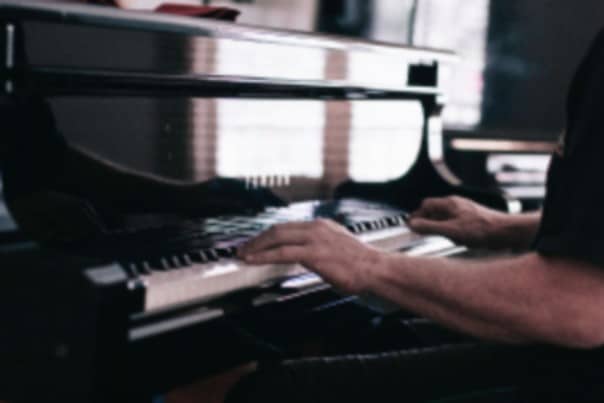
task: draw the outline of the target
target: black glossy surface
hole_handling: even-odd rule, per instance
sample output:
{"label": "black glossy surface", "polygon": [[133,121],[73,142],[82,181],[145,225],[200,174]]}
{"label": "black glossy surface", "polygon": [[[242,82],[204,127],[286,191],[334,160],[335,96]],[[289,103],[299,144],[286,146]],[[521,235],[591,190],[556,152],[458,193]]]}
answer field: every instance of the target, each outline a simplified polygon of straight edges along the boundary
{"label": "black glossy surface", "polygon": [[404,225],[406,213],[399,209],[383,204],[350,199],[328,202],[307,202],[293,204],[287,207],[274,207],[254,215],[229,215],[169,224],[159,223],[145,227],[120,229],[108,233],[97,239],[93,239],[66,246],[70,250],[77,250],[79,254],[95,256],[107,259],[118,259],[133,277],[155,271],[176,270],[189,266],[193,263],[205,263],[223,258],[234,257],[239,246],[276,224],[291,222],[309,221],[318,218],[329,218],[341,224],[354,234]]}

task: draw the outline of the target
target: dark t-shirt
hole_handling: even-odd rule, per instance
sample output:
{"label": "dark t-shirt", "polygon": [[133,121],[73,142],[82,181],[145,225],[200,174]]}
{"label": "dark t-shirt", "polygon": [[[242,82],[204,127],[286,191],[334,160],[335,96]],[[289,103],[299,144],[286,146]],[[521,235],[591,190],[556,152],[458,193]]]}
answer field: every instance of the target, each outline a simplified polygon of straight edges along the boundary
{"label": "dark t-shirt", "polygon": [[587,56],[579,67],[569,92],[567,103],[567,125],[556,151],[553,156],[548,176],[547,193],[543,209],[542,223],[534,245],[536,250],[543,255],[561,256],[585,261],[604,267],[604,187],[599,182],[604,174],[604,30],[595,40]]}
{"label": "dark t-shirt", "polygon": [[[567,124],[553,157],[548,174],[547,191],[540,228],[534,243],[535,250],[542,255],[570,258],[591,263],[604,269],[604,186],[599,182],[604,174],[604,30],[596,38],[574,77],[567,99]],[[604,353],[603,348],[591,351],[570,353],[573,357],[573,366],[562,363],[548,370],[549,375],[544,376],[541,392],[555,393],[559,396],[565,396],[559,401],[586,402],[604,401]]]}

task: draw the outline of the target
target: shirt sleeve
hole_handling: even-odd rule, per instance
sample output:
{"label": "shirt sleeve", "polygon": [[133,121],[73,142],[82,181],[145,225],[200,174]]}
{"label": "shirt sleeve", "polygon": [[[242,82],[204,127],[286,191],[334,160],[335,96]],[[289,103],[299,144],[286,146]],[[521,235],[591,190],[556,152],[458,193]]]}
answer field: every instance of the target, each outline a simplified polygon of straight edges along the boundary
{"label": "shirt sleeve", "polygon": [[581,87],[580,91],[571,89],[568,108],[569,113],[566,133],[560,147],[553,156],[548,176],[547,194],[544,206],[541,226],[534,244],[536,250],[543,255],[565,257],[587,261],[604,268],[604,43],[599,39],[595,44],[575,80],[573,87]]}

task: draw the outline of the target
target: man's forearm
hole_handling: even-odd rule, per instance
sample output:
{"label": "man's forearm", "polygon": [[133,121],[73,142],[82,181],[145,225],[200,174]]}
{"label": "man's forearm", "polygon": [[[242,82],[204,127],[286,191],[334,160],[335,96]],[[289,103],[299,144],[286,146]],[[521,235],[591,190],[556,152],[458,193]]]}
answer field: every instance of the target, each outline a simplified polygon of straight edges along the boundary
{"label": "man's forearm", "polygon": [[537,232],[541,218],[541,211],[528,213],[518,214],[510,214],[505,216],[499,222],[493,236],[493,240],[496,245],[503,245],[507,248],[518,249],[525,249],[529,248]]}
{"label": "man's forearm", "polygon": [[506,342],[544,342],[577,347],[589,347],[601,343],[604,338],[604,316],[597,307],[604,303],[604,275],[596,269],[577,262],[547,261],[535,254],[528,254],[523,257],[479,262],[431,258],[411,258],[400,255],[389,255],[386,264],[376,269],[368,289],[378,295],[385,297],[414,312],[431,318],[445,325],[482,338]]}

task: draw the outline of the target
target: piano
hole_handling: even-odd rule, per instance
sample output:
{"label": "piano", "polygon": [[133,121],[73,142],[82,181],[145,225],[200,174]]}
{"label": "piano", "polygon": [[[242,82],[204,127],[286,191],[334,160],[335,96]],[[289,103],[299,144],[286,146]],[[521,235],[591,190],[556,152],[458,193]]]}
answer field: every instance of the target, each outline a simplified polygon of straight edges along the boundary
{"label": "piano", "polygon": [[[105,222],[102,231],[88,236],[54,243],[40,240],[11,224],[0,238],[0,308],[2,312],[0,397],[28,401],[142,401],[195,379],[248,361],[301,354],[305,341],[353,331],[364,320],[397,311],[370,296],[345,296],[299,265],[248,266],[234,257],[237,246],[277,223],[329,218],[347,227],[358,239],[385,250],[424,256],[448,256],[463,253],[465,248],[443,237],[414,235],[405,224],[406,215],[426,197],[459,194],[500,209],[515,209],[515,202],[502,194],[468,188],[449,170],[443,158],[441,112],[445,104],[443,74],[456,57],[450,52],[291,31],[85,5],[32,3],[17,1],[0,1],[0,60],[3,100],[34,99],[43,102],[52,118],[45,127],[60,134],[69,145],[85,151],[112,166],[169,183],[208,183],[204,197],[211,199],[213,188],[224,198],[224,188],[237,187],[232,197],[262,195],[281,201],[239,211],[230,210],[153,212],[144,193],[137,202],[141,210],[122,215],[108,214],[112,194],[102,201],[88,200]],[[111,189],[112,184],[95,177],[97,188]]]}

